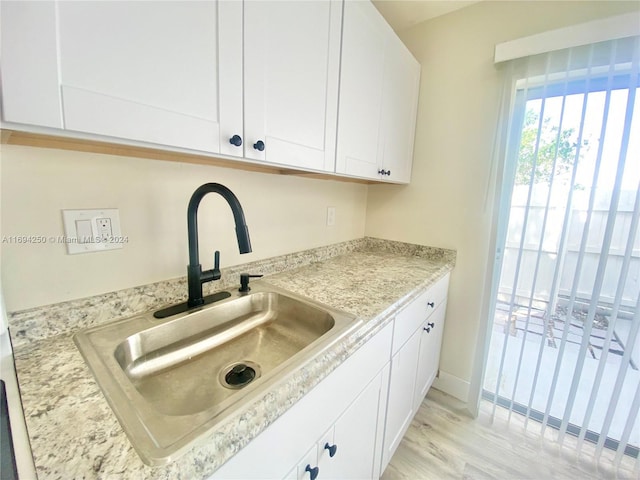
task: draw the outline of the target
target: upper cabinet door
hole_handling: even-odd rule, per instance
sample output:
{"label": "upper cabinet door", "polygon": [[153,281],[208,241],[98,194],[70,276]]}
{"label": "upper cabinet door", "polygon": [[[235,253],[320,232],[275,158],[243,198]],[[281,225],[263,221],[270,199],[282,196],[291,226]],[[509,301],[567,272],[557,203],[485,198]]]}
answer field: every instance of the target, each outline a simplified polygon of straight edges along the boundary
{"label": "upper cabinet door", "polygon": [[[131,2],[104,2],[58,2],[58,11],[60,80],[65,129],[73,130],[216,153],[221,152],[221,114],[225,113],[225,104],[218,99],[226,94],[233,98],[234,92],[220,92],[221,83],[233,84],[225,75],[242,73],[241,54],[225,51],[224,60],[232,62],[230,67],[219,62],[218,49],[234,43],[228,39],[220,42],[220,25],[241,24],[241,6],[234,15],[233,7],[217,1]],[[227,126],[229,131],[241,131],[241,102],[234,107],[238,110],[228,121],[238,123],[237,127]],[[241,95],[241,76],[234,81]],[[241,48],[242,31],[235,42]],[[221,13],[233,18],[220,18]],[[233,34],[228,27],[224,33]]]}
{"label": "upper cabinet door", "polygon": [[360,177],[404,183],[408,183],[410,179],[419,85],[420,65],[370,2],[347,1],[345,5],[341,71],[336,172]]}
{"label": "upper cabinet door", "polygon": [[382,142],[380,126],[383,89],[385,45],[390,28],[370,2],[347,1],[344,8],[342,53],[336,165],[336,172],[368,178],[378,178],[379,152],[381,152]]}
{"label": "upper cabinet door", "polygon": [[385,179],[395,182],[409,183],[411,174],[420,78],[420,65],[397,36],[389,36],[386,47],[383,98],[381,124],[382,136],[384,143],[382,147],[381,164]]}
{"label": "upper cabinet door", "polygon": [[339,74],[342,2],[338,0],[284,1],[249,1],[244,1],[244,74],[245,158],[321,171],[334,171]]}
{"label": "upper cabinet door", "polygon": [[1,1],[0,5],[0,57],[3,65],[0,70],[2,83],[2,121],[56,128],[63,128],[59,83],[57,57],[56,5],[51,2]]}

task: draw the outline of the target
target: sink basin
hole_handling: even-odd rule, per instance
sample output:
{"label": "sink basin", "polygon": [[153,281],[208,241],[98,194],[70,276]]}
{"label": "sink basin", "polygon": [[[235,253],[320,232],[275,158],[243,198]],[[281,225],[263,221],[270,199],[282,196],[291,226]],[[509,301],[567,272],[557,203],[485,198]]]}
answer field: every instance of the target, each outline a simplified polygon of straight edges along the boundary
{"label": "sink basin", "polygon": [[260,282],[254,282],[250,294],[233,292],[231,297],[208,306],[161,320],[154,318],[152,313],[120,320],[80,331],[74,335],[74,340],[133,445],[145,463],[152,465],[165,464],[182,454],[201,436],[231,413],[251,401],[344,336],[358,324],[353,316]]}

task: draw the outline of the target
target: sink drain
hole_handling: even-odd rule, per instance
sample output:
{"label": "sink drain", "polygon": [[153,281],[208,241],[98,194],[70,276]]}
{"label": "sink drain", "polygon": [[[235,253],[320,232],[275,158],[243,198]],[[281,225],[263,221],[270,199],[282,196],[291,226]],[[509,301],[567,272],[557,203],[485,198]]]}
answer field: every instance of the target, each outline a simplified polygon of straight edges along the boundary
{"label": "sink drain", "polygon": [[232,364],[222,369],[220,373],[220,381],[222,385],[228,388],[237,389],[241,388],[251,383],[254,379],[259,378],[261,373],[259,365],[249,361],[245,361]]}

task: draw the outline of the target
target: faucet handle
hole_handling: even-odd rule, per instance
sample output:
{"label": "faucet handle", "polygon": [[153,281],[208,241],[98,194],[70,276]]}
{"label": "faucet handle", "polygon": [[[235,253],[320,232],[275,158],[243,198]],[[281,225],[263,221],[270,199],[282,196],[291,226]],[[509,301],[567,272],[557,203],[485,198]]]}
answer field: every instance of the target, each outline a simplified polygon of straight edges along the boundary
{"label": "faucet handle", "polygon": [[237,291],[244,293],[250,291],[249,282],[251,277],[252,278],[259,278],[263,276],[262,274],[253,274],[243,273],[241,274],[240,275],[240,279],[241,285],[239,290]]}
{"label": "faucet handle", "polygon": [[214,253],[214,270],[215,270],[219,271],[220,263],[220,251],[217,251],[217,249]]}

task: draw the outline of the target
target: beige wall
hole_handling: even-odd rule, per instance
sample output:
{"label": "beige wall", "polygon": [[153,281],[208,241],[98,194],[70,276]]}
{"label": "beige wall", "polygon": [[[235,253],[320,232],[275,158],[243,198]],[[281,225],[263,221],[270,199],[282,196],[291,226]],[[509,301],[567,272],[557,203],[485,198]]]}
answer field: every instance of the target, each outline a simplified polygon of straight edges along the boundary
{"label": "beige wall", "polygon": [[494,44],[556,28],[639,9],[639,2],[483,2],[415,26],[400,35],[422,66],[422,75],[412,181],[410,186],[370,186],[367,206],[366,235],[457,249],[457,265],[452,275],[440,370],[464,382],[470,381],[479,327],[488,255],[493,198],[491,155],[499,99],[500,79],[493,62]]}
{"label": "beige wall", "polygon": [[[229,266],[278,255],[362,237],[364,231],[367,185],[240,171],[217,167],[16,146],[3,145],[1,153],[2,165],[2,234],[6,237],[13,235],[34,235],[55,236],[63,234],[61,209],[119,208],[122,232],[130,239],[123,249],[67,256],[64,244],[25,245],[2,243],[2,282],[7,310],[12,311],[108,292],[185,275],[188,258],[186,223],[187,203],[194,190],[203,183],[216,182],[226,185],[237,195],[243,206],[254,251],[243,256],[238,253],[233,220],[230,209],[219,195],[208,195],[202,202],[199,213],[200,241],[200,257],[204,268],[212,268],[214,249],[221,250],[221,266]],[[326,206],[336,206],[336,226],[326,227]]]}

